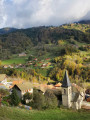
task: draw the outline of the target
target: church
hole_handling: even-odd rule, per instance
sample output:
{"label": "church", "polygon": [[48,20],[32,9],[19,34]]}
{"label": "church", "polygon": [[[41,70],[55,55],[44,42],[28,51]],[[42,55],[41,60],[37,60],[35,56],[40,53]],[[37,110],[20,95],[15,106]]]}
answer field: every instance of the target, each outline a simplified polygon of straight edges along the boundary
{"label": "church", "polygon": [[82,103],[85,96],[84,91],[84,89],[74,83],[70,83],[70,82],[67,71],[65,71],[64,79],[63,80],[61,88],[62,86],[62,102],[63,106],[67,107],[68,108],[81,109]]}

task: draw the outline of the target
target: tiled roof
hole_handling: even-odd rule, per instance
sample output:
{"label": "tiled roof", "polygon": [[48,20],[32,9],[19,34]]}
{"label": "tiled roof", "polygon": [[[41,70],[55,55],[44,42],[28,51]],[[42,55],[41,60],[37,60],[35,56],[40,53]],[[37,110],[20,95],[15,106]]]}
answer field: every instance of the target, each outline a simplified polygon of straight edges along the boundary
{"label": "tiled roof", "polygon": [[46,90],[49,89],[53,89],[55,87],[52,85],[42,84],[38,84],[40,85],[35,86],[35,88],[45,93]]}
{"label": "tiled roof", "polygon": [[14,82],[13,80],[13,85],[18,84],[20,84],[24,81],[22,80],[15,80]]}
{"label": "tiled roof", "polygon": [[63,84],[59,83],[54,86],[56,87],[61,87],[61,85]]}
{"label": "tiled roof", "polygon": [[[28,82],[23,82],[25,83],[18,84],[16,85],[21,91],[26,90],[33,88],[33,87],[32,83]],[[15,85],[14,84],[14,86],[15,86]]]}

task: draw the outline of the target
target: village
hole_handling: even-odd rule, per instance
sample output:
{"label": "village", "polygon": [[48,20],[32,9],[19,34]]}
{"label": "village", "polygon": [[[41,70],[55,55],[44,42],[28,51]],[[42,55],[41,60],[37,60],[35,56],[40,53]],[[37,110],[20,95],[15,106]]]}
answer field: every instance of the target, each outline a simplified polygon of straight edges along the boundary
{"label": "village", "polygon": [[[6,68],[11,68],[11,69],[15,68],[16,69],[20,68],[31,67],[32,68],[33,67],[46,68],[53,67],[53,66],[50,61],[52,59],[48,58],[47,58],[39,60],[39,58],[32,55],[30,55],[31,59],[29,58],[27,58],[31,60],[27,60],[25,64],[19,63],[20,64],[12,63],[14,64],[3,65],[3,68],[8,69]],[[27,54],[23,53],[21,53],[17,56],[20,58],[22,58],[23,56],[23,58],[27,56]]]}
{"label": "village", "polygon": [[[28,94],[33,95],[33,90],[35,89],[39,92],[40,92],[44,95],[48,90],[52,91],[54,93],[58,100],[58,104],[62,105],[67,108],[78,109],[76,110],[81,109],[90,109],[90,89],[86,89],[74,83],[71,83],[69,79],[68,73],[69,72],[65,71],[65,75],[64,76],[63,81],[61,84],[60,82],[54,85],[52,84],[43,84],[32,82],[26,81],[22,79],[18,78],[11,78],[9,77],[5,74],[0,74],[0,89],[6,90],[10,93],[8,94],[12,94],[13,89],[15,89],[19,98],[22,100],[23,100],[23,96],[27,93],[30,93]],[[3,98],[1,94],[0,97],[1,95],[1,101],[0,105],[3,106],[4,104],[2,102]],[[30,101],[30,99],[26,99],[26,103],[29,103]]]}

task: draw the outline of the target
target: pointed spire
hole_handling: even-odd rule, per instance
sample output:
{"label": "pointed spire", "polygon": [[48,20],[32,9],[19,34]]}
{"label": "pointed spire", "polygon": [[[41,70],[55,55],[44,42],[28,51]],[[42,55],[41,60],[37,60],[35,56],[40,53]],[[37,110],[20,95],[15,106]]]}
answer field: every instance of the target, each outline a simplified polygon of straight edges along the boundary
{"label": "pointed spire", "polygon": [[67,69],[65,72],[64,78],[62,83],[62,87],[65,87],[66,88],[71,86],[71,84],[68,76]]}

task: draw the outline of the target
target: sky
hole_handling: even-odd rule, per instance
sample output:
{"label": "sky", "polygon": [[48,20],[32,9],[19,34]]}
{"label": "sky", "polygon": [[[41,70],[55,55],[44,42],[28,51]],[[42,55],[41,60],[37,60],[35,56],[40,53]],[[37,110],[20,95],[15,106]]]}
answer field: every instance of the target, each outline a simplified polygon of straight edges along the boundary
{"label": "sky", "polygon": [[0,0],[0,28],[7,27],[24,28],[34,27],[39,26],[59,26],[59,25],[73,22],[81,20],[85,20],[90,19],[90,0]]}

